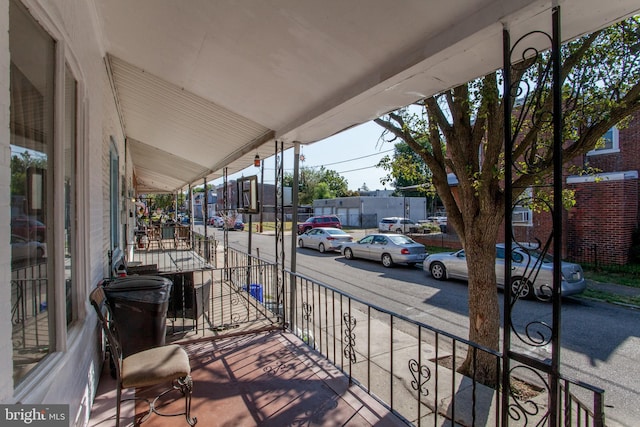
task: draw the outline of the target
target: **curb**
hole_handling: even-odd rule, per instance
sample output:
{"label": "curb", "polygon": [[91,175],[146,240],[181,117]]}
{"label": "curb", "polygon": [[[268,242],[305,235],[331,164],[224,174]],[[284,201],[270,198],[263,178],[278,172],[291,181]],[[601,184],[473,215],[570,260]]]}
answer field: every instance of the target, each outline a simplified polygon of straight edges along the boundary
{"label": "curb", "polygon": [[[574,295],[574,297],[576,297],[580,299],[592,301],[609,304],[631,309],[640,310],[640,305],[611,301],[607,301],[602,299],[594,298],[582,295]],[[614,295],[616,294],[612,294],[610,295]]]}

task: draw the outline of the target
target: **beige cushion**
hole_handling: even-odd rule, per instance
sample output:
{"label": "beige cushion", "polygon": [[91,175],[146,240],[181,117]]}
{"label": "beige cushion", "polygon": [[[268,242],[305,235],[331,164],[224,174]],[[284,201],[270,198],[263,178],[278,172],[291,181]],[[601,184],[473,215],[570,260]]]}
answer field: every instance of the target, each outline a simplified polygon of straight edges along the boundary
{"label": "beige cushion", "polygon": [[122,373],[122,384],[123,388],[127,388],[147,386],[165,382],[169,382],[178,378],[184,377],[190,374],[190,365],[188,356],[185,350],[179,345],[173,344],[146,350],[130,355],[123,360]]}

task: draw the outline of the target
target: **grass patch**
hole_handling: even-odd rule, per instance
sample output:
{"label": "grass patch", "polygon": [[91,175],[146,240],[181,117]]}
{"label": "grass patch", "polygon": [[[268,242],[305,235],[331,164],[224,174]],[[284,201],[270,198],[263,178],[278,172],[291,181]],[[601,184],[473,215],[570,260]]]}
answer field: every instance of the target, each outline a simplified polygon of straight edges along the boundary
{"label": "grass patch", "polygon": [[[275,226],[275,222],[266,222],[266,221],[262,223],[263,225],[263,232],[270,231],[275,231],[276,227]],[[284,224],[284,231],[288,231],[292,230],[292,222],[290,221],[285,221]],[[260,224],[259,223],[254,221],[254,228],[256,223]]]}
{"label": "grass patch", "polygon": [[607,283],[614,283],[636,288],[640,288],[640,271],[637,269],[632,267],[627,269],[624,267],[631,267],[629,266],[603,267],[595,268],[587,265],[583,265],[585,278],[598,282]]}
{"label": "grass patch", "polygon": [[456,252],[456,250],[450,248],[438,246],[426,246],[426,251],[428,254],[439,253],[445,252],[448,253]]}

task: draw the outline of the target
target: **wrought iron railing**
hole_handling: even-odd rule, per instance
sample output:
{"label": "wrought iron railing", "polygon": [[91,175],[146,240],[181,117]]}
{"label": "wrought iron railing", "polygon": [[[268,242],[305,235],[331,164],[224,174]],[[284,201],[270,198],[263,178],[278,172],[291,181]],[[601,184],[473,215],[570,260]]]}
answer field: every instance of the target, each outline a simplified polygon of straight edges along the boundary
{"label": "wrought iron railing", "polygon": [[[350,382],[360,387],[408,423],[414,425],[437,425],[454,420],[457,426],[502,426],[505,413],[510,426],[542,426],[548,423],[551,397],[545,372],[513,360],[510,364],[511,387],[506,408],[502,395],[503,355],[428,325],[378,307],[311,278],[289,271],[279,271],[278,265],[227,247],[226,267],[163,272],[172,276],[174,291],[168,312],[169,334],[182,334],[187,329],[201,336],[250,333],[267,328],[286,328],[346,375]],[[604,426],[604,391],[567,377],[561,377],[557,406],[564,426]],[[474,376],[463,375],[461,368],[468,352],[473,352],[472,363],[483,357],[494,358],[497,373],[492,385],[480,383]]]}
{"label": "wrought iron railing", "polygon": [[30,265],[12,268],[10,285],[11,289],[11,318],[13,354],[14,381],[19,382],[38,362],[49,354],[51,344],[50,337],[50,314],[48,309],[49,299],[49,281],[47,277],[47,265],[45,261]]}
{"label": "wrought iron railing", "polygon": [[[438,425],[448,419],[465,426],[503,425],[502,412],[508,413],[509,425],[528,426],[545,426],[549,416],[549,388],[545,386],[545,374],[534,367],[512,362],[510,375],[511,387],[508,407],[502,407],[500,383],[503,354],[479,346],[474,343],[376,306],[312,279],[299,274],[288,272],[285,294],[295,294],[287,319],[291,331],[346,374],[352,382],[358,385],[391,409],[396,414],[414,425]],[[567,377],[561,377],[562,392],[557,398],[564,426],[604,426],[604,391]],[[474,364],[482,355],[494,358],[497,369],[496,386],[483,384],[458,372],[468,351],[472,351]]]}
{"label": "wrought iron railing", "polygon": [[[276,273],[268,263],[244,253],[230,249],[226,276],[235,277],[234,283],[248,283],[247,276],[267,268],[273,281],[267,285],[273,297],[268,302],[271,314],[281,314],[286,327],[345,374],[351,382],[361,387],[411,425],[434,425],[453,420],[459,425],[470,426],[504,425],[502,415],[506,412],[509,425],[528,426],[547,425],[551,397],[544,372],[516,361],[511,361],[509,400],[509,407],[503,407],[501,384],[503,354],[479,346],[464,339],[376,306],[306,276],[288,271],[284,272],[285,281],[280,285],[275,281]],[[564,426],[604,426],[604,391],[573,379],[561,376],[561,394],[556,398]],[[473,377],[459,373],[468,351],[473,353],[472,361],[477,361],[481,356],[494,358],[497,374],[493,385],[482,384]]]}
{"label": "wrought iron railing", "polygon": [[173,237],[162,239],[150,243],[137,236],[137,241],[127,246],[128,262],[127,270],[131,274],[147,274],[161,272],[183,271],[210,268],[218,266],[218,241],[211,237],[206,237],[197,233],[189,233],[189,240],[176,241]]}
{"label": "wrought iron railing", "polygon": [[47,314],[48,306],[48,278],[21,278],[11,280],[11,307],[12,333],[14,350],[28,351],[36,354],[49,347],[48,318]]}

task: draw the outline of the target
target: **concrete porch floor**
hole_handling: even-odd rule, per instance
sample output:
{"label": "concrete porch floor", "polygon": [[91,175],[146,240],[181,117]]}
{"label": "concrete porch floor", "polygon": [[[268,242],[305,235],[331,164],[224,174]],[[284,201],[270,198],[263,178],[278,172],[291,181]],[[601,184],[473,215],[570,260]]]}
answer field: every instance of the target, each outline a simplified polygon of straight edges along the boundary
{"label": "concrete porch floor", "polygon": [[[197,426],[279,426],[296,425],[321,426],[407,426],[404,422],[355,385],[349,386],[347,377],[334,366],[319,356],[294,335],[288,332],[276,330],[213,340],[208,339],[182,343],[190,357],[194,384],[191,415],[198,418]],[[111,379],[107,363],[105,364],[91,414],[90,427],[115,426],[115,381]],[[184,417],[163,417],[153,414],[147,420],[139,423],[149,406],[143,401],[122,402],[121,426],[135,426],[156,427],[188,425]],[[184,400],[179,393],[173,393],[163,408],[164,413],[179,412],[184,408]],[[128,390],[122,397],[151,397],[159,394],[163,387]]]}

